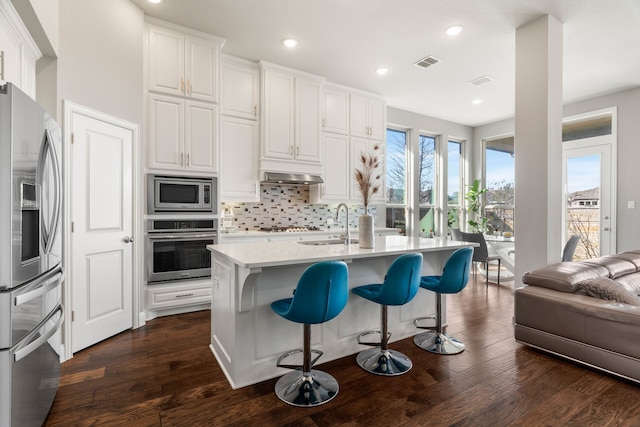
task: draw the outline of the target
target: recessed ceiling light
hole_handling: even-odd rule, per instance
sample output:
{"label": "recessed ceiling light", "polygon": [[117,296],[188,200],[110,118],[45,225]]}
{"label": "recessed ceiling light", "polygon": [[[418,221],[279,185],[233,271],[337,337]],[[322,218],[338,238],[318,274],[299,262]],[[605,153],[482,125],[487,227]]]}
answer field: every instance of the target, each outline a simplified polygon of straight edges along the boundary
{"label": "recessed ceiling light", "polygon": [[288,38],[283,40],[282,41],[283,45],[289,48],[292,48],[298,45],[298,41],[296,39]]}
{"label": "recessed ceiling light", "polygon": [[149,4],[150,3],[156,4],[163,3],[164,0],[148,0]]}
{"label": "recessed ceiling light", "polygon": [[381,68],[377,68],[376,71],[377,74],[382,75],[386,74],[388,71],[388,69],[384,67],[379,67]]}
{"label": "recessed ceiling light", "polygon": [[480,99],[476,99],[472,101],[472,104],[477,105],[478,105],[482,103],[482,100]]}
{"label": "recessed ceiling light", "polygon": [[446,35],[453,36],[458,34],[462,32],[463,31],[463,27],[460,25],[455,25],[448,27],[445,31]]}

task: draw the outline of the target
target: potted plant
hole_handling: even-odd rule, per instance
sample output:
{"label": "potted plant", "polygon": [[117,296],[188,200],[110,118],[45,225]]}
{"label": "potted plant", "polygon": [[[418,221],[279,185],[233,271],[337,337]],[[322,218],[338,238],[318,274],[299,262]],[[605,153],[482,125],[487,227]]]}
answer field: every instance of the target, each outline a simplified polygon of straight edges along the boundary
{"label": "potted plant", "polygon": [[481,209],[482,207],[482,195],[487,192],[487,188],[480,188],[480,180],[476,178],[469,187],[469,189],[465,195],[465,199],[467,202],[467,210],[470,215],[470,217],[467,222],[471,232],[482,233],[488,232],[490,230],[489,219],[482,215]]}

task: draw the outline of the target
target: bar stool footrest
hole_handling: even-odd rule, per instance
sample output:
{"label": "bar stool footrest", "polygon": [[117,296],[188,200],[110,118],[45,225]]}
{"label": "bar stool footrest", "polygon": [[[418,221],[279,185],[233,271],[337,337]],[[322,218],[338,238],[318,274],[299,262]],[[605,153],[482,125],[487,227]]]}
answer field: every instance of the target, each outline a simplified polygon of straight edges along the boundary
{"label": "bar stool footrest", "polygon": [[[298,353],[304,353],[303,349],[295,349],[297,350],[292,350],[283,354],[277,359],[276,364],[277,367],[291,369],[302,370],[303,365],[296,365],[282,364],[282,360],[288,357]],[[310,367],[313,367],[317,361],[323,354],[323,352],[319,350],[311,349],[310,352],[316,354],[317,356],[311,360]]]}
{"label": "bar stool footrest", "polygon": [[421,317],[414,319],[413,323],[416,328],[430,330],[435,330],[437,326],[424,326],[417,324],[420,322],[426,320],[436,320],[436,316],[424,316],[426,317]]}
{"label": "bar stool footrest", "polygon": [[[370,331],[366,331],[358,335],[357,340],[358,344],[362,345],[366,345],[376,347],[380,347],[381,338],[377,341],[373,342],[364,342],[360,339],[367,335],[371,335],[376,334],[382,337],[382,332],[379,330],[372,330]],[[388,340],[391,336],[391,332],[388,332],[387,337]]]}

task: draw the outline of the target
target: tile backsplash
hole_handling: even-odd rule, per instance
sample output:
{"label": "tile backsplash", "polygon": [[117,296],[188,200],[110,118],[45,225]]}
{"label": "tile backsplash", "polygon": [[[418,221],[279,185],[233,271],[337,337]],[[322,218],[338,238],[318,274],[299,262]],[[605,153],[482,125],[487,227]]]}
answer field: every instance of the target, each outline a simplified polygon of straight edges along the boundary
{"label": "tile backsplash", "polygon": [[[272,184],[262,183],[260,187],[260,203],[222,203],[222,213],[227,209],[234,214],[234,225],[240,230],[257,230],[262,228],[298,226],[316,227],[326,229],[344,229],[344,213],[340,214],[339,220],[335,222],[337,204],[309,204],[309,187],[305,185],[294,185]],[[349,211],[349,224],[351,228],[357,228],[358,218],[364,211],[364,205],[348,205]],[[376,222],[376,206],[369,206],[369,212],[374,218],[374,225]],[[333,225],[327,225],[327,219],[334,219]]]}

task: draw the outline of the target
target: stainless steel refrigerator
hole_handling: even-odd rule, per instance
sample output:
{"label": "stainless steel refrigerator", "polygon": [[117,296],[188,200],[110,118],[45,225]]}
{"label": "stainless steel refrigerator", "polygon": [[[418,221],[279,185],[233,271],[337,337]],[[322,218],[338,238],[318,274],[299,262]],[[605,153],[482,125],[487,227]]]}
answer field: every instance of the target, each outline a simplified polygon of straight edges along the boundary
{"label": "stainless steel refrigerator", "polygon": [[32,99],[10,83],[0,86],[0,427],[41,426],[50,409],[59,386],[61,330],[63,310],[61,298],[63,280],[61,223],[62,219],[62,191],[61,130],[54,120]]}

